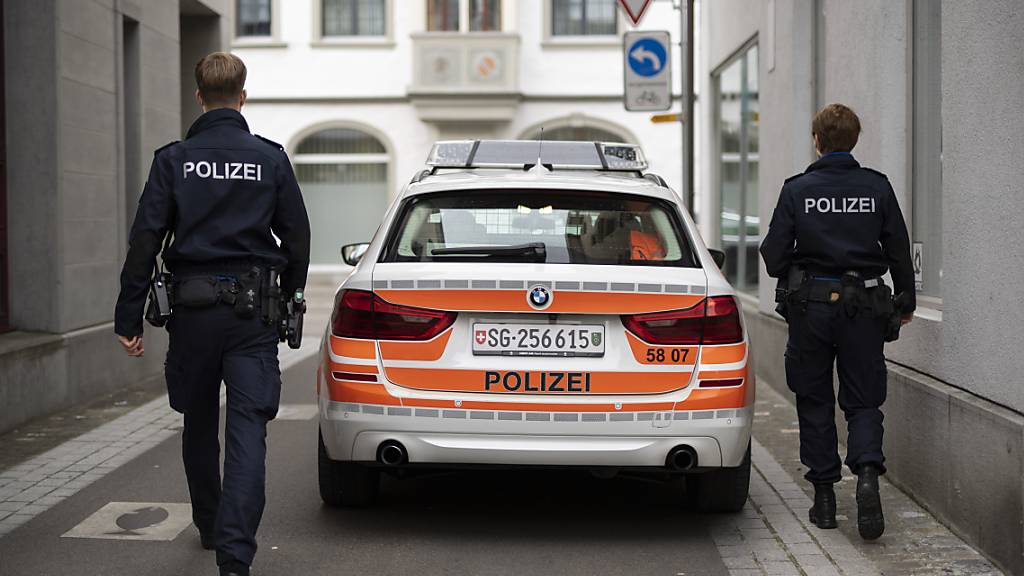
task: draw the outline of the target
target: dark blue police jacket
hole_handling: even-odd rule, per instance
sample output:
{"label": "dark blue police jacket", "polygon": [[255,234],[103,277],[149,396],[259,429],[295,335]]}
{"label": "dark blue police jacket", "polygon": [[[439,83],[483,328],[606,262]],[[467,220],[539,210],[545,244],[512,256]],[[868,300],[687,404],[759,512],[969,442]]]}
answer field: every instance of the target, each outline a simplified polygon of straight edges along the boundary
{"label": "dark blue police jacket", "polygon": [[896,294],[905,293],[907,300],[902,309],[905,314],[915,310],[915,287],[908,231],[892,186],[884,174],[861,166],[850,153],[826,154],[808,167],[805,172],[787,179],[783,187],[766,236],[760,249],[769,275],[776,278],[785,277],[794,263],[813,274],[840,276],[844,271],[855,270],[868,277],[880,277],[890,270]]}
{"label": "dark blue police jacket", "polygon": [[173,240],[162,256],[171,272],[193,265],[236,267],[259,264],[280,270],[283,293],[291,294],[305,285],[309,259],[310,233],[308,217],[289,159],[280,145],[250,133],[247,123],[239,112],[231,109],[214,109],[200,116],[191,127],[184,141],[170,144],[156,151],[148,179],[141,197],[129,240],[129,249],[121,276],[121,289],[115,311],[115,333],[129,338],[141,333],[143,310],[156,257],[167,234],[172,233]]}

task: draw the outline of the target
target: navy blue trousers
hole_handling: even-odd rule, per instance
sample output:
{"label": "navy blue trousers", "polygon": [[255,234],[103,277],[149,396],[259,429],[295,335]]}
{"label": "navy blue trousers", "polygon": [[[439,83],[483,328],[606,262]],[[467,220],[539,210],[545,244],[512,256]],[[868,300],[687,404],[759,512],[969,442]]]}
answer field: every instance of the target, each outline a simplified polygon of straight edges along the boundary
{"label": "navy blue trousers", "polygon": [[788,316],[789,335],[785,356],[785,365],[788,387],[795,393],[799,420],[801,461],[808,469],[805,478],[812,483],[835,483],[841,479],[841,462],[838,454],[833,371],[834,365],[839,376],[838,401],[846,419],[848,431],[846,465],[854,472],[859,465],[873,463],[884,471],[882,406],[886,398],[887,376],[883,351],[886,320],[863,312],[852,317],[847,316],[841,304],[808,302],[805,309],[799,304],[791,305]]}
{"label": "navy blue trousers", "polygon": [[[242,319],[226,304],[207,308],[175,308],[168,325],[170,340],[165,372],[171,407],[184,414],[182,453],[193,510],[193,519],[200,532],[213,536],[219,566],[233,561],[251,565],[257,548],[255,537],[265,505],[266,424],[276,416],[279,404],[281,383],[277,354],[278,339],[275,329],[264,325],[259,318]],[[223,482],[221,476],[219,432],[219,401],[221,380],[225,383],[227,391],[224,468]]]}

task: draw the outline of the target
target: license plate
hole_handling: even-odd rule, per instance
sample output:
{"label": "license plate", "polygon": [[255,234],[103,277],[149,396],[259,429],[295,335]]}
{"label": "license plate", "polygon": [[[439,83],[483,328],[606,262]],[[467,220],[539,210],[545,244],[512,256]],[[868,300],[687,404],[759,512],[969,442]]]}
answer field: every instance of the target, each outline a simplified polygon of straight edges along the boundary
{"label": "license plate", "polygon": [[473,354],[479,355],[579,357],[599,357],[604,355],[604,325],[555,325],[475,323],[473,327]]}

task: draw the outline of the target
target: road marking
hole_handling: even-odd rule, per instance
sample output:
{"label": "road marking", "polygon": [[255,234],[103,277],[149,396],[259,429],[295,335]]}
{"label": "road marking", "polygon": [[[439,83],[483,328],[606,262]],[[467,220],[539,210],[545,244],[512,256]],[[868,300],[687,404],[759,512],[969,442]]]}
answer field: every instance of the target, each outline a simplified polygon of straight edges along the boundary
{"label": "road marking", "polygon": [[[167,396],[163,395],[109,422],[22,463],[0,472],[0,538],[101,478],[168,439],[178,435],[183,416],[169,408]],[[302,349],[292,350],[284,346],[279,349],[279,364],[282,372],[316,355],[320,344],[314,337],[305,338]]]}
{"label": "road marking", "polygon": [[183,530],[192,524],[190,504],[174,503],[157,503],[111,502],[104,506],[60,537],[65,538],[79,538],[125,540],[166,541],[174,540]]}

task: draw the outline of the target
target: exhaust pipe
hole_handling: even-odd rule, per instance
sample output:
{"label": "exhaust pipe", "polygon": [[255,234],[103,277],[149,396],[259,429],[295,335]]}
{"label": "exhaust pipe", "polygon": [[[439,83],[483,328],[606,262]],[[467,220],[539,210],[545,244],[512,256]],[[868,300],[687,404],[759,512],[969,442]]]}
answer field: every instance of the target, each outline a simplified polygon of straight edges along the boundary
{"label": "exhaust pipe", "polygon": [[394,440],[388,440],[381,443],[378,449],[378,461],[386,466],[393,467],[405,464],[408,460],[408,455],[406,449],[402,444]]}
{"label": "exhaust pipe", "polygon": [[669,451],[666,460],[666,466],[670,469],[676,471],[686,471],[694,468],[697,464],[697,456],[696,452],[691,446],[685,445],[680,445]]}

